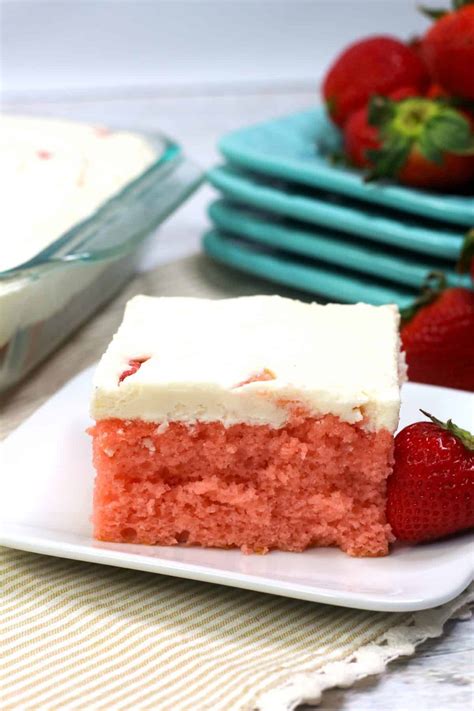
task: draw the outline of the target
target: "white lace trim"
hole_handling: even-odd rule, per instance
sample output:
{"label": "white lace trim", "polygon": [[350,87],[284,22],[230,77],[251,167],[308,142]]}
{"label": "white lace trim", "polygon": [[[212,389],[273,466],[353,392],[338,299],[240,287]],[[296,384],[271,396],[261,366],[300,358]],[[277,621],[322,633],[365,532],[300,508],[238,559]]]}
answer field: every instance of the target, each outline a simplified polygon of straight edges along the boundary
{"label": "white lace trim", "polygon": [[348,688],[361,678],[383,672],[389,662],[400,656],[414,655],[416,646],[430,638],[435,638],[441,635],[446,621],[451,618],[467,619],[470,615],[469,604],[474,602],[474,588],[472,584],[465,592],[454,600],[439,607],[414,613],[408,621],[390,629],[374,642],[362,647],[342,661],[331,662],[315,672],[296,675],[282,685],[264,693],[258,700],[256,708],[260,711],[291,711],[301,704],[306,703],[315,705],[319,703],[325,690],[336,687]]}

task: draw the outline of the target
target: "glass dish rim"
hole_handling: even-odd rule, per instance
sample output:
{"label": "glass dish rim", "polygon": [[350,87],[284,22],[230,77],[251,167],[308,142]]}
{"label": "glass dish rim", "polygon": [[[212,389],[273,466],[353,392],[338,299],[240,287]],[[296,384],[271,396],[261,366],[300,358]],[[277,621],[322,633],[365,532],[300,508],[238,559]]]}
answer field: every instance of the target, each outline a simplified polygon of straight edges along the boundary
{"label": "glass dish rim", "polygon": [[111,195],[88,216],[74,225],[30,259],[6,270],[0,271],[0,282],[33,275],[35,271],[42,267],[51,267],[78,262],[97,262],[111,258],[116,258],[132,249],[135,242],[142,238],[132,238],[118,245],[92,251],[85,250],[61,256],[57,254],[58,249],[65,247],[83,230],[90,225],[109,209],[112,204],[117,204],[122,199],[128,196],[142,183],[166,166],[171,166],[184,158],[181,145],[173,139],[159,131],[141,131],[134,129],[120,129],[130,131],[156,144],[160,142],[163,147],[151,165],[130,181],[119,191]]}

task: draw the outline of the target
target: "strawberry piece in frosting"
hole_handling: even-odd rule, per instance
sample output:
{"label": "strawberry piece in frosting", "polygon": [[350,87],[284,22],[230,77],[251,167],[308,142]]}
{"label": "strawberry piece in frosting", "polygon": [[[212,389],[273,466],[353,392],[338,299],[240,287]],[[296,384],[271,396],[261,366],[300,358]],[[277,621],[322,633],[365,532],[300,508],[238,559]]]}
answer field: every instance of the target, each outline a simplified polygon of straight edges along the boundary
{"label": "strawberry piece in frosting", "polygon": [[119,384],[125,380],[128,377],[136,373],[144,362],[146,362],[150,357],[141,357],[143,358],[131,359],[128,362],[130,367],[122,372],[119,377]]}
{"label": "strawberry piece in frosting", "polygon": [[259,382],[263,381],[276,380],[276,375],[270,369],[266,368],[258,372],[251,375],[245,380],[241,382],[234,386],[234,388],[238,388],[254,382]]}

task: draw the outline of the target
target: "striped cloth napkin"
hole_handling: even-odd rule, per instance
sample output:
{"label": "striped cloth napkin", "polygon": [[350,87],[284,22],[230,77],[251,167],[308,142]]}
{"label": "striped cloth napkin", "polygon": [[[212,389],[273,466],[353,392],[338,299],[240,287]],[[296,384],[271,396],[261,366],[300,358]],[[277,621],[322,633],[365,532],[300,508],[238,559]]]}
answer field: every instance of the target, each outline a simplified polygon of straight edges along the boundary
{"label": "striped cloth napkin", "polygon": [[[327,606],[241,590],[0,548],[0,708],[4,711],[146,711],[288,711],[304,701],[317,703],[326,688],[349,685],[361,677],[383,671],[388,660],[413,653],[418,642],[441,634],[444,622],[474,598],[472,588],[444,607],[413,614],[374,613]],[[0,438],[6,435],[75,373],[98,359],[120,321],[125,301],[136,293],[193,295],[214,298],[243,294],[273,292],[271,285],[231,274],[198,256],[141,275],[106,309],[75,336],[1,405]]]}
{"label": "striped cloth napkin", "polygon": [[1,666],[0,694],[2,710],[37,711],[41,709],[133,710],[176,711],[287,711],[303,701],[317,703],[326,688],[351,685],[358,678],[383,671],[387,662],[400,655],[413,654],[417,642],[440,635],[445,621],[474,598],[474,590],[467,591],[456,600],[438,609],[412,614],[378,613],[352,610],[145,573],[48,557],[2,548],[1,554],[2,593],[0,608],[0,637],[3,659]]}

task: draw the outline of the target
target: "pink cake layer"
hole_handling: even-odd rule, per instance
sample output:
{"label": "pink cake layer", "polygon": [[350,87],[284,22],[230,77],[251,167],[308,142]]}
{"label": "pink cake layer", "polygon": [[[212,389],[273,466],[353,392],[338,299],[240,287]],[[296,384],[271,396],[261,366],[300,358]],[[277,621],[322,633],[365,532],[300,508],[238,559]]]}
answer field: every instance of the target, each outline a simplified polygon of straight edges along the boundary
{"label": "pink cake layer", "polygon": [[239,424],[227,428],[218,422],[187,425],[178,422],[161,429],[157,423],[111,419],[100,421],[92,429],[96,476],[93,520],[95,538],[108,541],[169,545],[182,544],[215,547],[239,547],[245,552],[265,552],[271,549],[300,551],[310,546],[337,546],[354,556],[377,556],[386,554],[391,536],[385,516],[386,479],[392,468],[393,437],[386,429],[373,433],[328,415],[321,418],[297,417],[283,428]]}

